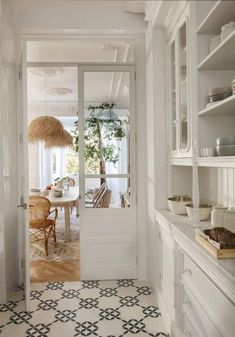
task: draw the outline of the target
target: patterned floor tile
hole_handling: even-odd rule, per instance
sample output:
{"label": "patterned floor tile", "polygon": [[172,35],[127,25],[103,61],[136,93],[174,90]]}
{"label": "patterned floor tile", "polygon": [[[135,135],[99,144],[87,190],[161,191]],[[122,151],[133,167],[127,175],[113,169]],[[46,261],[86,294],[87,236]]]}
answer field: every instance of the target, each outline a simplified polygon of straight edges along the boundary
{"label": "patterned floor tile", "polygon": [[140,306],[135,306],[137,305],[130,307],[122,307],[119,309],[121,314],[121,319],[126,320],[135,319],[139,319],[143,318],[143,314],[142,309]]}
{"label": "patterned floor tile", "polygon": [[3,330],[2,328],[1,334],[0,332],[1,337],[25,337],[26,335],[26,330],[27,330],[29,326],[26,324],[17,325],[13,324],[12,324],[5,326]]}
{"label": "patterned floor tile", "polygon": [[98,298],[100,295],[100,289],[96,288],[84,288],[80,290],[80,297],[83,298]]}
{"label": "patterned floor tile", "polygon": [[64,310],[77,310],[79,307],[79,299],[76,298],[74,299],[60,298],[57,308],[57,310],[61,311]]}
{"label": "patterned floor tile", "polygon": [[99,331],[99,336],[105,337],[108,336],[112,336],[115,332],[115,336],[119,336],[123,335],[122,321],[120,320],[115,319],[113,320],[106,320],[100,321],[98,325],[99,328],[98,333]]}
{"label": "patterned floor tile", "polygon": [[76,323],[71,321],[67,322],[57,322],[57,323],[52,325],[50,331],[48,335],[48,337],[66,337],[64,336],[72,337],[74,334]]}
{"label": "patterned floor tile", "polygon": [[8,323],[9,319],[12,314],[12,313],[11,311],[7,311],[5,312],[0,312],[0,326],[5,325]]}
{"label": "patterned floor tile", "polygon": [[109,288],[117,288],[118,286],[117,282],[119,281],[100,281],[99,283],[99,287],[100,289]]}
{"label": "patterned floor tile", "polygon": [[83,283],[81,282],[64,282],[64,284],[63,289],[66,290],[70,289],[73,288],[71,289],[81,290],[83,287]]}
{"label": "patterned floor tile", "polygon": [[77,314],[76,322],[77,320],[77,322],[92,321],[92,322],[99,321],[99,309],[94,307],[89,309],[81,308],[83,309],[78,309]]}
{"label": "patterned floor tile", "polygon": [[4,305],[0,305],[0,331],[1,337],[70,337],[78,336],[107,337],[128,337],[132,336],[143,337],[147,336],[156,337],[162,337],[167,336],[161,315],[154,296],[151,294],[151,290],[146,283],[140,283],[135,280],[117,280],[115,281],[97,281],[75,282],[52,282],[41,284],[33,284],[31,294],[31,312],[25,312],[25,308],[24,301],[21,300],[23,293],[18,293],[12,297],[13,300]]}
{"label": "patterned floor tile", "polygon": [[47,325],[55,321],[55,316],[57,312],[56,310],[51,310],[43,311],[45,310],[40,310],[36,312],[35,311],[35,315],[34,313],[31,320],[30,319],[30,324],[35,325],[42,323]]}
{"label": "patterned floor tile", "polygon": [[143,321],[146,327],[146,329],[147,331],[155,336],[156,331],[161,332],[165,332],[165,329],[163,321],[160,315],[158,318],[154,318],[150,317],[144,318]]}
{"label": "patterned floor tile", "polygon": [[121,298],[117,297],[111,296],[113,297],[103,297],[99,298],[99,308],[105,309],[103,308],[116,308],[120,307],[120,299]]}
{"label": "patterned floor tile", "polygon": [[135,287],[122,287],[118,289],[118,295],[122,297],[131,296],[138,296],[137,288]]}

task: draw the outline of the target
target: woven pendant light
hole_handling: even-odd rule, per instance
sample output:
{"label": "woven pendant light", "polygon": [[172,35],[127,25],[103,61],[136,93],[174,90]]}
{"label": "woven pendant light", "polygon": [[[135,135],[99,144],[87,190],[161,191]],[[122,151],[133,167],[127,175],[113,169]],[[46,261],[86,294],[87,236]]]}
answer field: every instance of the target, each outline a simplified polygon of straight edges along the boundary
{"label": "woven pendant light", "polygon": [[48,116],[41,116],[31,121],[28,130],[28,138],[31,143],[39,141],[44,141],[47,148],[54,147],[65,147],[73,145],[73,139],[69,132],[66,131],[60,121],[54,117]]}
{"label": "woven pendant light", "polygon": [[68,147],[73,146],[73,138],[69,132],[65,130],[63,130],[63,133],[58,137],[53,137],[45,141],[45,148],[62,147]]}

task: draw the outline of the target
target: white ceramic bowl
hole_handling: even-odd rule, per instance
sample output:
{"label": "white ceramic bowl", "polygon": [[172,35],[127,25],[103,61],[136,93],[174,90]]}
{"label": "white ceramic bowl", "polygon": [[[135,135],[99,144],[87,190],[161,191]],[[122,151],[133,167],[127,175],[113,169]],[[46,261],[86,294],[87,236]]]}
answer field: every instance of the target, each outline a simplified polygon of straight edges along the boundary
{"label": "white ceramic bowl", "polygon": [[235,145],[223,145],[219,146],[216,146],[216,152],[218,156],[235,156]]}
{"label": "white ceramic bowl", "polygon": [[57,198],[62,197],[62,190],[60,190],[54,189],[53,192],[54,197],[59,197]]}
{"label": "white ceramic bowl", "polygon": [[43,195],[41,196],[48,196],[49,194],[49,190],[43,190],[41,194]]}
{"label": "white ceramic bowl", "polygon": [[194,212],[198,212],[200,222],[201,221],[208,219],[211,213],[212,207],[212,206],[204,204],[200,204],[199,207],[200,208],[194,209],[192,204],[188,204],[186,207],[186,210],[189,217],[192,221],[194,220],[193,215]]}
{"label": "white ceramic bowl", "polygon": [[30,190],[30,194],[36,195],[40,195],[41,191],[40,189],[35,188],[31,188]]}
{"label": "white ceramic bowl", "polygon": [[175,197],[168,198],[168,206],[172,213],[177,214],[175,215],[180,215],[187,214],[186,211],[186,205],[190,203],[191,201],[191,199],[187,196],[173,196]]}
{"label": "white ceramic bowl", "polygon": [[216,145],[219,146],[230,145],[234,145],[235,143],[235,136],[233,135],[231,136],[218,137],[216,140]]}

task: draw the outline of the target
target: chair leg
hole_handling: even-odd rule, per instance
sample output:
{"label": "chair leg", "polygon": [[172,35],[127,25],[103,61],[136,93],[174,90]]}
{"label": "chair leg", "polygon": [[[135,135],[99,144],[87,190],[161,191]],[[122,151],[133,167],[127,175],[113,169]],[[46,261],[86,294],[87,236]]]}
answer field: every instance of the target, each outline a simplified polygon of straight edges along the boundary
{"label": "chair leg", "polygon": [[45,244],[45,253],[47,257],[49,255],[48,248],[48,238],[47,233],[45,228],[43,231],[44,232]]}
{"label": "chair leg", "polygon": [[55,248],[57,246],[57,242],[56,233],[56,229],[54,224],[53,229],[53,235]]}

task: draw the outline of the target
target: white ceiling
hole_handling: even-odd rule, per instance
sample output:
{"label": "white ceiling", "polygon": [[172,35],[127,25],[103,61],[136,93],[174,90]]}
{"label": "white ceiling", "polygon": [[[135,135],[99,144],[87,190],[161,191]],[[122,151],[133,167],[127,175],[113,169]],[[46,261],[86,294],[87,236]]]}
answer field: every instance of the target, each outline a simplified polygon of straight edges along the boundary
{"label": "white ceiling", "polygon": [[[97,41],[69,42],[49,41],[39,42],[36,41],[28,43],[28,61],[33,62],[51,62],[55,61],[72,62],[123,62],[133,60],[133,51],[129,43],[125,42],[113,42],[109,43],[101,41]],[[73,102],[77,102],[78,98],[77,83],[77,67],[63,67],[63,72],[50,76],[41,76],[34,73],[32,68],[28,68],[28,98],[30,102],[52,102],[56,103]],[[120,73],[105,72],[107,73],[89,73],[85,74],[85,104],[98,103],[112,101],[123,107],[127,107],[129,103],[128,95],[129,89],[129,80],[127,75]],[[73,92],[63,96],[58,96],[50,95],[44,91],[49,88],[69,88]]]}

